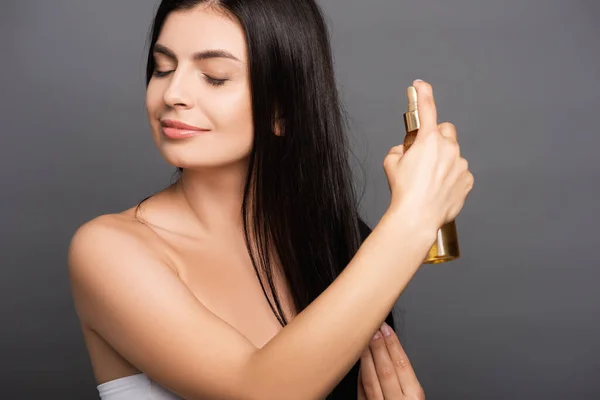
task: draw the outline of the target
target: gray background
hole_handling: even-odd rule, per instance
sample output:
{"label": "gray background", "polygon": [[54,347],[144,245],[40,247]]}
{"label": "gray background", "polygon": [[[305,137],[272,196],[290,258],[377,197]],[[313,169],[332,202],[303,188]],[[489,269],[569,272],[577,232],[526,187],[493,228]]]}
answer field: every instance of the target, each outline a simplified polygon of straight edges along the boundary
{"label": "gray background", "polygon": [[[404,89],[417,77],[433,83],[441,119],[456,123],[462,148],[476,177],[476,186],[457,221],[463,258],[441,266],[423,266],[400,299],[398,310],[403,313],[401,337],[429,399],[600,399],[600,321],[598,201],[600,131],[597,120],[600,104],[600,8],[595,0],[482,1],[478,0],[332,0],[321,1],[330,19],[340,89],[352,119],[352,143],[367,172],[363,210],[373,225],[385,210],[389,199],[381,162],[388,149],[403,139]],[[0,397],[16,399],[96,399],[95,386],[71,301],[66,268],[66,248],[77,226],[99,214],[122,210],[169,183],[173,172],[161,159],[152,142],[143,106],[145,42],[156,1],[4,0],[0,18],[1,40],[0,231],[0,352]]]}

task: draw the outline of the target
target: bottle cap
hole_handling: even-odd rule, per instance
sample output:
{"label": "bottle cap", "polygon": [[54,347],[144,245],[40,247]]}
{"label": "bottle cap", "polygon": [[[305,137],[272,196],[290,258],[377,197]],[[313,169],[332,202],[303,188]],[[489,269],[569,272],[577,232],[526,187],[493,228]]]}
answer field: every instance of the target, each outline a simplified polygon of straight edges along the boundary
{"label": "bottle cap", "polygon": [[412,132],[418,130],[420,126],[417,104],[417,91],[413,86],[409,86],[406,91],[406,93],[408,100],[408,111],[404,115],[404,121],[405,125],[406,133]]}

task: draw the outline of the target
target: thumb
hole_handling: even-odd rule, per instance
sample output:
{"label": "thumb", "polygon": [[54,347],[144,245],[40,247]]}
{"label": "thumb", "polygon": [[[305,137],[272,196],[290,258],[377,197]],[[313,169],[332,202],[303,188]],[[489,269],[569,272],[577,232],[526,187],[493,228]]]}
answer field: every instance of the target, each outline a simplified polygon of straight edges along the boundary
{"label": "thumb", "polygon": [[392,147],[388,153],[388,155],[395,155],[401,158],[404,153],[404,146],[405,145],[401,144],[393,147]]}
{"label": "thumb", "polygon": [[392,147],[388,152],[388,153],[384,159],[383,165],[387,172],[388,167],[389,168],[394,167],[403,155],[404,153],[404,146],[403,144]]}
{"label": "thumb", "polygon": [[383,167],[385,172],[388,177],[388,185],[389,183],[390,173],[396,169],[398,163],[402,157],[404,153],[404,145],[402,144],[393,147],[390,149],[383,162]]}

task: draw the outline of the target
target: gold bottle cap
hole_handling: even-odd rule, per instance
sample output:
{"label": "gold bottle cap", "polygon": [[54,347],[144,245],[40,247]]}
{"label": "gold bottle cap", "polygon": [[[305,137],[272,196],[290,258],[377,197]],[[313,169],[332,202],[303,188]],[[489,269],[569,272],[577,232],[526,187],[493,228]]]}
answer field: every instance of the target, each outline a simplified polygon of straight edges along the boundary
{"label": "gold bottle cap", "polygon": [[404,114],[404,118],[406,133],[409,133],[418,130],[420,126],[417,104],[417,91],[413,86],[409,86],[406,91],[406,93],[408,100],[408,111]]}

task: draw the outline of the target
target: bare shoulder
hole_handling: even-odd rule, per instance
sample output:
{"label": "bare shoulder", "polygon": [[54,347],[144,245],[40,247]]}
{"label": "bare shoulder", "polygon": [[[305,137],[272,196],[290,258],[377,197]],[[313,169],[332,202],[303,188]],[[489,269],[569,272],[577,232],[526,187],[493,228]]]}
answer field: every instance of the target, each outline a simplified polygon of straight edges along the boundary
{"label": "bare shoulder", "polygon": [[81,225],[75,232],[71,240],[68,250],[68,263],[69,275],[76,305],[82,318],[85,313],[83,308],[84,298],[88,296],[89,290],[93,285],[96,289],[107,288],[117,280],[130,283],[144,279],[150,272],[155,271],[161,274],[169,273],[175,276],[177,275],[160,238],[150,229],[134,219],[131,213],[126,212],[119,214],[110,214],[99,216]]}
{"label": "bare shoulder", "polygon": [[136,230],[133,226],[133,222],[123,214],[105,214],[97,217],[91,220],[86,222],[76,230],[72,238],[69,248],[69,253],[82,250],[82,246],[88,249],[96,247],[103,247],[107,241],[113,241],[116,235],[121,239],[128,236],[132,238],[136,236]]}
{"label": "bare shoulder", "polygon": [[166,257],[161,250],[162,244],[160,238],[147,227],[135,220],[130,212],[125,212],[118,214],[108,214],[99,216],[81,225],[75,232],[71,240],[68,251],[69,267],[74,268],[87,263],[87,259],[114,254],[124,257],[134,254],[151,256],[168,261]]}

